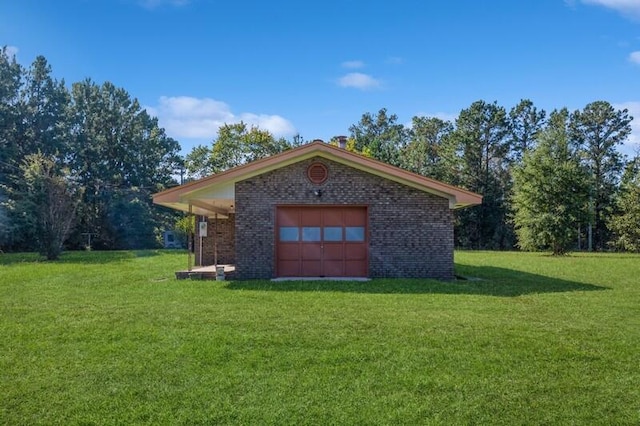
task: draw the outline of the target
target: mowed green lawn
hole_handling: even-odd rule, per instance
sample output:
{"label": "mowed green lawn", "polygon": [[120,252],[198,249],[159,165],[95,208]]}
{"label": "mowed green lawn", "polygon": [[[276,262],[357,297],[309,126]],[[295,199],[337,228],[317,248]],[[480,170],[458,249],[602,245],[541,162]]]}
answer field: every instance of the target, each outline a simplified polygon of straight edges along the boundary
{"label": "mowed green lawn", "polygon": [[174,280],[174,271],[186,267],[185,253],[148,251],[65,253],[59,262],[38,262],[35,255],[0,254],[0,424],[482,424],[640,424],[640,255],[580,254],[559,258],[538,254],[489,252],[456,252],[456,272],[474,279],[445,282],[422,280],[376,280],[369,282],[226,282]]}

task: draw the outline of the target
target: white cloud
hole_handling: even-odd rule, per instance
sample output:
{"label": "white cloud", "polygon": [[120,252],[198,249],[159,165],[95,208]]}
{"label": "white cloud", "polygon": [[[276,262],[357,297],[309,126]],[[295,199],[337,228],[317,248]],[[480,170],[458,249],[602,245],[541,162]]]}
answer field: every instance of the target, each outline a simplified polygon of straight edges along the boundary
{"label": "white cloud", "polygon": [[351,61],[346,61],[341,64],[343,68],[355,69],[362,68],[366,65],[363,61],[357,60],[353,60]]}
{"label": "white cloud", "polygon": [[16,56],[19,51],[19,50],[17,47],[9,45],[7,45],[6,48],[6,53],[9,58]]}
{"label": "white cloud", "polygon": [[587,4],[591,4],[603,6],[617,11],[621,13],[626,16],[636,19],[640,19],[640,1],[636,0],[582,0],[583,3]]}
{"label": "white cloud", "polygon": [[627,109],[630,115],[634,118],[631,123],[632,132],[631,133],[625,142],[621,150],[624,154],[633,155],[636,153],[640,154],[640,101],[630,101],[625,103],[614,104],[613,107],[618,110]]}
{"label": "white cloud", "polygon": [[262,129],[267,130],[276,136],[294,136],[297,132],[293,124],[284,118],[278,115],[274,115],[246,113],[242,113],[237,121],[242,121],[246,123],[256,125]]}
{"label": "white cloud", "polygon": [[629,61],[640,65],[640,51],[635,51],[629,54]]}
{"label": "white cloud", "polygon": [[404,59],[401,57],[393,56],[387,58],[386,63],[394,65],[399,65],[404,63]]}
{"label": "white cloud", "polygon": [[213,139],[217,134],[218,129],[223,125],[237,123],[242,121],[250,125],[254,125],[270,132],[276,136],[292,136],[296,134],[296,130],[292,123],[279,115],[258,114],[247,112],[238,114],[234,114],[227,103],[208,98],[198,98],[185,96],[175,97],[162,96],[159,100],[158,106],[148,107],[146,109],[150,115],[158,117],[160,126],[165,128],[168,135],[175,138]]}
{"label": "white cloud", "polygon": [[369,75],[361,73],[349,73],[338,79],[338,85],[342,87],[347,87],[356,88],[361,90],[365,90],[377,88],[381,86],[381,81]]}

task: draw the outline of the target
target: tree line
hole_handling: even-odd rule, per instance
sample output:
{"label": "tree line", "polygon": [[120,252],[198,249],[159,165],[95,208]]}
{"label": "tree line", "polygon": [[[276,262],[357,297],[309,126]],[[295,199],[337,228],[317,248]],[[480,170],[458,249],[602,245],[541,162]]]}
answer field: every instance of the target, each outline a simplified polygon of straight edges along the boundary
{"label": "tree line", "polygon": [[[50,65],[41,55],[27,68],[20,66],[4,47],[0,53],[0,249],[5,250],[37,250],[54,259],[64,246],[73,249],[85,248],[89,241],[96,249],[130,249],[155,247],[159,242],[160,230],[174,228],[181,215],[152,204],[151,194],[178,184],[176,177],[195,179],[284,151],[306,142],[299,135],[288,141],[257,127],[241,123],[223,125],[209,145],[197,146],[183,158],[179,154],[180,145],[125,90],[107,82],[99,85],[89,79],[70,85],[53,78]],[[560,254],[570,250],[640,250],[640,161],[637,156],[627,160],[618,149],[631,133],[629,111],[616,109],[606,101],[594,101],[580,110],[557,109],[548,114],[526,99],[510,109],[480,100],[463,109],[453,121],[418,115],[407,125],[398,122],[398,117],[383,108],[376,113],[366,113],[348,129],[347,149],[402,168],[482,194],[483,205],[455,211],[455,243],[457,248],[547,250]]]}
{"label": "tree line", "polygon": [[[481,206],[455,211],[455,244],[457,248],[500,250],[519,248],[525,250],[550,250],[557,255],[572,250],[640,250],[640,161],[637,156],[628,161],[618,149],[631,133],[631,117],[627,110],[617,110],[606,101],[592,102],[581,109],[570,113],[566,107],[548,113],[525,99],[509,110],[493,102],[478,101],[462,111],[454,121],[424,116],[413,117],[410,125],[399,124],[398,117],[383,108],[376,113],[365,113],[358,122],[349,127],[347,149],[416,173],[452,184],[483,195]],[[197,178],[283,151],[303,142],[300,137],[291,142],[275,138],[268,132],[241,123],[222,127],[212,145],[195,147],[185,160],[188,176]]]}
{"label": "tree line", "polygon": [[352,149],[413,172],[453,184],[483,195],[481,206],[456,212],[455,241],[457,247],[468,249],[499,249],[550,250],[557,255],[573,249],[602,250],[614,249],[638,250],[640,239],[638,184],[638,156],[628,161],[618,149],[631,133],[630,123],[632,119],[627,110],[616,110],[609,102],[597,101],[571,113],[565,107],[548,113],[525,99],[509,110],[493,102],[478,101],[462,111],[453,122],[434,117],[413,117],[411,127],[397,123],[397,116],[382,109],[375,115],[368,112],[350,128]]}
{"label": "tree line", "polygon": [[56,258],[63,246],[73,249],[85,248],[89,242],[96,249],[132,249],[152,247],[158,243],[158,231],[174,221],[173,213],[155,208],[151,202],[151,194],[175,184],[174,172],[180,168],[179,143],[166,135],[156,118],[150,116],[125,90],[107,82],[99,85],[89,79],[72,84],[70,88],[52,76],[51,66],[41,55],[26,69],[4,47],[0,53],[0,247],[4,250],[38,250],[49,258]]}

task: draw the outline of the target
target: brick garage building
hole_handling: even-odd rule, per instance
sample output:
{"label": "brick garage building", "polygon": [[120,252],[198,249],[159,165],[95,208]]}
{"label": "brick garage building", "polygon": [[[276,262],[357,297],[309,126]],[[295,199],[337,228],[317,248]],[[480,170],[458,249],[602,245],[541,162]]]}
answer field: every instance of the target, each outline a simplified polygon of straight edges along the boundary
{"label": "brick garage building", "polygon": [[287,277],[417,277],[447,279],[453,278],[453,210],[482,203],[479,195],[391,166],[322,142],[318,141],[153,195],[155,203],[198,215],[198,221],[206,221],[207,236],[195,235],[196,265],[236,264],[236,279]]}

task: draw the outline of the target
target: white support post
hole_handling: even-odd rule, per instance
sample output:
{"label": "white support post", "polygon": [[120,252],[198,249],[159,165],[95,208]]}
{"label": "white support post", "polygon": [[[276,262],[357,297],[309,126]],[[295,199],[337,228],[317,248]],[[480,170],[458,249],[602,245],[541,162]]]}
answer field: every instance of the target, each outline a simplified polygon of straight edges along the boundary
{"label": "white support post", "polygon": [[215,224],[214,225],[214,262],[216,269],[218,265],[217,239],[218,227],[218,217],[216,212],[214,215]]}
{"label": "white support post", "polygon": [[203,238],[202,234],[200,230],[200,222],[199,225],[199,230],[198,234],[199,238],[199,266],[202,267],[203,265]]}
{"label": "white support post", "polygon": [[[189,225],[188,240],[187,248],[188,254],[188,260],[187,269],[190,273],[192,269],[191,266],[191,251],[193,248],[192,244],[194,235],[193,236],[194,232],[191,226],[193,216],[192,211],[192,205],[189,201],[188,208],[188,221],[187,221]],[[195,227],[195,222],[194,225]]]}

